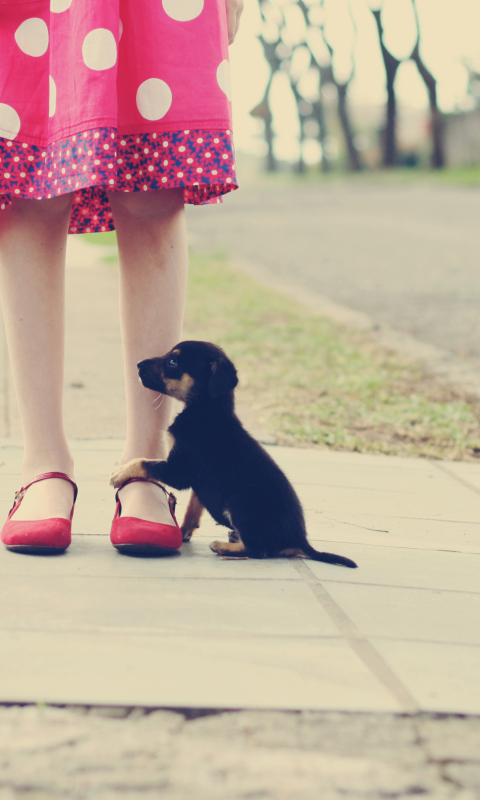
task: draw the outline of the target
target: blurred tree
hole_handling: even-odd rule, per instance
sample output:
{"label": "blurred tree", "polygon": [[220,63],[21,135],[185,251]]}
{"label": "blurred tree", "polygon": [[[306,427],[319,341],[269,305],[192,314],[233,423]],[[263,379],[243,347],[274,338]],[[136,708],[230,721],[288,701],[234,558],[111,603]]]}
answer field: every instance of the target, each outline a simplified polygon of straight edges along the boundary
{"label": "blurred tree", "polygon": [[443,120],[437,103],[436,80],[423,61],[420,51],[420,47],[421,33],[416,0],[412,1],[417,29],[417,39],[414,48],[410,57],[415,63],[419,73],[426,86],[429,100],[432,147],[430,161],[432,167],[438,169],[445,166],[445,159],[443,133]]}
{"label": "blurred tree", "polygon": [[377,8],[370,8],[375,20],[383,60],[385,69],[387,97],[386,117],[383,133],[383,165],[386,167],[393,167],[397,165],[398,161],[397,134],[397,105],[395,91],[395,80],[401,60],[397,59],[386,47],[384,39],[384,29],[381,16],[382,12],[383,3]]}
{"label": "blurred tree", "polygon": [[[271,86],[276,72],[283,71],[288,75],[297,110],[300,128],[299,141],[300,153],[295,169],[300,172],[304,172],[303,144],[306,138],[319,141],[321,156],[318,163],[323,171],[331,169],[327,120],[323,99],[323,89],[330,85],[336,88],[337,110],[342,131],[344,136],[348,167],[353,170],[359,170],[362,166],[355,142],[348,104],[348,89],[355,72],[352,57],[350,74],[343,80],[337,79],[333,65],[334,50],[325,33],[325,17],[324,0],[313,0],[309,5],[303,0],[295,0],[282,6],[274,0],[263,0],[260,5],[262,27],[259,38],[271,71],[262,101],[250,112],[252,116],[263,119],[267,153],[267,169],[273,172],[277,167],[273,146],[272,114],[270,103]],[[304,34],[293,35],[289,27],[288,11],[292,28],[293,8],[301,12],[305,26]],[[299,19],[295,20],[297,29]]]}

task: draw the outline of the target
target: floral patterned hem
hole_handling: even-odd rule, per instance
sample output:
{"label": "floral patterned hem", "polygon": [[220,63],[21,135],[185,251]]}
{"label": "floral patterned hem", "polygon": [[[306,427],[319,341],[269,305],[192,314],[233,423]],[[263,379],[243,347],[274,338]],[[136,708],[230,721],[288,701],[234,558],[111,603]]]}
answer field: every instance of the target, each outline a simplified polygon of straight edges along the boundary
{"label": "floral patterned hem", "polygon": [[219,203],[222,195],[237,188],[232,134],[230,130],[188,130],[163,133],[150,133],[119,135],[114,128],[99,128],[74,135],[45,147],[0,138],[0,211],[9,204],[11,195],[32,199],[44,199],[73,192],[74,200],[69,229],[70,233],[100,232],[114,229],[113,217],[108,197],[108,191],[132,192],[184,187],[184,202],[191,204]]}

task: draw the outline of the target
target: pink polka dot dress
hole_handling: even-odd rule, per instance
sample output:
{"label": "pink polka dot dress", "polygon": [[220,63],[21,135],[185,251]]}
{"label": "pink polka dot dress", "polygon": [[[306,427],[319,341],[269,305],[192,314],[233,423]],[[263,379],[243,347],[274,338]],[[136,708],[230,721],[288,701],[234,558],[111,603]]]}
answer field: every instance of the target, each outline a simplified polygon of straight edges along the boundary
{"label": "pink polka dot dress", "polygon": [[232,137],[228,45],[225,0],[0,0],[0,214],[14,196],[36,200],[73,192],[74,200],[69,230],[72,234],[115,229],[108,193],[183,187],[185,202],[195,204],[220,202],[221,195],[237,188]]}

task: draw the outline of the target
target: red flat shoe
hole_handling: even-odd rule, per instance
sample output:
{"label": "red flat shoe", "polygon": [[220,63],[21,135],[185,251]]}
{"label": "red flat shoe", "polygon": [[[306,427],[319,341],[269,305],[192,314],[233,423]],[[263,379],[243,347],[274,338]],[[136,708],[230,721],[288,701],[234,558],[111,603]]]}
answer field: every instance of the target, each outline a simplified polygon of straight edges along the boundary
{"label": "red flat shoe", "polygon": [[134,517],[121,517],[121,504],[118,493],[121,489],[117,491],[115,497],[117,505],[115,515],[112,523],[110,539],[113,545],[119,552],[135,555],[163,555],[170,554],[180,548],[182,544],[182,533],[175,516],[176,499],[174,495],[168,492],[162,484],[153,479],[139,478],[131,478],[125,482],[121,488],[132,482],[148,482],[153,483],[163,490],[168,499],[169,508],[175,525],[149,521]]}
{"label": "red flat shoe", "polygon": [[[60,472],[49,472],[37,476],[28,484],[15,493],[14,504],[2,529],[0,539],[7,549],[17,552],[44,554],[51,554],[64,552],[71,542],[71,529],[75,503],[78,492],[77,484],[67,475]],[[16,521],[11,519],[19,507],[28,488],[35,483],[51,478],[58,478],[70,482],[74,488],[74,498],[69,519],[63,518],[50,518],[41,520],[25,521]]]}

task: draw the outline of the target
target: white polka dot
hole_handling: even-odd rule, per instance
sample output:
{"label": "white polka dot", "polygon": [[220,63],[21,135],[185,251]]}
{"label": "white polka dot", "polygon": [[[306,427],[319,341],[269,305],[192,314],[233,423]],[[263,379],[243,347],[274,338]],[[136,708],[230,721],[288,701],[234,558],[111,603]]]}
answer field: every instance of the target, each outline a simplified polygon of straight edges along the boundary
{"label": "white polka dot", "polygon": [[149,148],[145,148],[144,151],[145,154],[148,154],[149,150]]}
{"label": "white polka dot", "polygon": [[5,204],[2,204],[1,207],[2,210],[6,209],[5,208]]}
{"label": "white polka dot", "polygon": [[21,176],[22,178],[26,176],[26,173],[25,172],[21,172],[20,174],[20,178]]}
{"label": "white polka dot", "polygon": [[28,160],[31,161],[35,160],[34,159],[34,157],[32,156],[28,156]]}
{"label": "white polka dot", "polygon": [[109,179],[109,184],[114,184],[114,180],[113,179]]}
{"label": "white polka dot", "polygon": [[109,163],[111,164],[108,164],[108,168],[111,168],[109,169],[113,168],[113,164]]}
{"label": "white polka dot", "polygon": [[154,169],[154,168],[151,164],[148,168],[148,171],[153,171]]}
{"label": "white polka dot", "polygon": [[150,120],[158,120],[165,116],[171,106],[172,100],[172,93],[170,87],[162,80],[158,78],[150,78],[143,82],[138,88],[136,98],[137,107],[143,118]]}
{"label": "white polka dot", "polygon": [[10,178],[10,173],[6,172],[5,174],[4,172],[4,177],[8,179]]}
{"label": "white polka dot", "polygon": [[87,67],[93,70],[104,70],[109,69],[115,65],[117,58],[117,47],[114,35],[111,31],[105,28],[96,28],[88,33],[83,41],[82,50],[83,59]]}
{"label": "white polka dot", "polygon": [[164,160],[163,163],[164,166],[167,166],[169,162],[167,161],[169,160]]}
{"label": "white polka dot", "polygon": [[20,161],[19,160],[19,157],[17,156],[12,159],[16,162]]}
{"label": "white polka dot", "polygon": [[144,185],[143,188],[144,191],[147,191],[148,190],[148,186],[146,185]]}
{"label": "white polka dot", "polygon": [[131,177],[131,174],[127,174],[126,177],[127,179],[131,179],[132,175]]}
{"label": "white polka dot", "polygon": [[123,163],[123,159],[117,159],[117,163],[119,164]]}
{"label": "white polka dot", "polygon": [[154,152],[154,157],[158,157],[159,155],[159,153],[158,152]]}
{"label": "white polka dot", "polygon": [[7,146],[11,147],[12,146],[12,142],[10,141],[8,141],[7,144]]}
{"label": "white polka dot", "polygon": [[228,154],[223,154],[222,157],[223,159],[227,159],[228,158]]}
{"label": "white polka dot", "polygon": [[230,66],[228,60],[223,60],[218,67],[216,75],[218,84],[229,100],[231,100],[231,91],[230,70]]}
{"label": "white polka dot", "polygon": [[34,191],[33,187],[30,187],[29,190],[29,192],[33,192]]}
{"label": "white polka dot", "polygon": [[164,141],[163,144],[164,147],[168,147],[168,143],[169,145],[168,141]]}
{"label": "white polka dot", "polygon": [[49,75],[49,117],[54,116],[56,109],[56,94],[57,96],[56,85],[54,79]]}
{"label": "white polka dot", "polygon": [[22,147],[27,148],[28,146],[28,144],[27,143],[24,143],[23,142]]}
{"label": "white polka dot", "polygon": [[56,13],[60,13],[68,10],[72,3],[72,0],[50,0],[50,8],[51,12]]}
{"label": "white polka dot", "polygon": [[106,151],[107,150],[109,149],[109,145],[108,144],[104,144],[103,147]]}
{"label": "white polka dot", "polygon": [[214,143],[218,144],[219,143],[219,139],[217,138],[215,138],[214,141]]}
{"label": "white polka dot", "polygon": [[197,168],[197,173],[199,173],[203,172],[203,169],[201,168]]}
{"label": "white polka dot", "polygon": [[187,158],[187,163],[191,164],[192,162],[193,164],[193,159],[191,158]]}
{"label": "white polka dot", "polygon": [[13,139],[18,135],[21,124],[19,116],[15,109],[8,105],[0,102],[0,136],[6,138]]}
{"label": "white polka dot", "polygon": [[232,181],[232,179],[230,178],[226,178],[226,182],[229,183],[233,182]]}
{"label": "white polka dot", "polygon": [[100,164],[100,160],[96,159],[95,158],[94,163],[95,165],[99,165]]}
{"label": "white polka dot", "polygon": [[44,55],[48,48],[49,40],[49,34],[46,22],[42,19],[35,17],[24,20],[14,33],[16,43],[22,52],[30,56],[37,57]]}
{"label": "white polka dot", "polygon": [[162,177],[162,182],[165,182],[163,183],[167,182],[167,178],[166,177]]}
{"label": "white polka dot", "polygon": [[199,16],[203,10],[204,6],[204,0],[162,0],[162,3],[165,13],[174,20],[183,22],[192,20]]}
{"label": "white polka dot", "polygon": [[121,141],[121,145],[126,145],[126,140],[122,139]]}
{"label": "white polka dot", "polygon": [[179,149],[180,152],[184,152],[186,148],[184,147],[186,146],[180,146]]}
{"label": "white polka dot", "polygon": [[177,172],[177,177],[181,178],[182,176],[183,178],[183,172],[179,172],[178,174]]}
{"label": "white polka dot", "polygon": [[191,132],[189,130],[185,130],[184,132],[185,134],[189,134]]}
{"label": "white polka dot", "polygon": [[212,174],[214,175],[217,175],[217,170],[212,170]]}
{"label": "white polka dot", "polygon": [[199,137],[201,138],[197,138],[197,143],[203,143],[203,138]]}
{"label": "white polka dot", "polygon": [[15,193],[19,194],[20,192],[20,190],[19,189],[15,189]]}
{"label": "white polka dot", "polygon": [[62,168],[61,170],[62,174],[65,174],[65,168]]}

